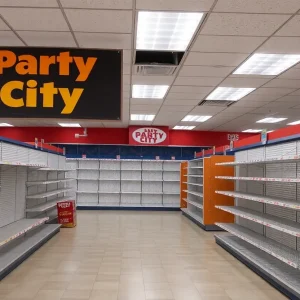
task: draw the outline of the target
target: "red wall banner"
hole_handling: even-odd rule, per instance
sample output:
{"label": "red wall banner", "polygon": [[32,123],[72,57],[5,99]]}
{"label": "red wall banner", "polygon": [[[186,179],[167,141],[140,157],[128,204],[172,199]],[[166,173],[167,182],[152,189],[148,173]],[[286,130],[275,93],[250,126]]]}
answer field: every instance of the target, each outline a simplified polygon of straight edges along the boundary
{"label": "red wall banner", "polygon": [[152,146],[163,145],[169,145],[169,129],[166,125],[166,127],[146,127],[134,126],[130,126],[129,129],[129,144],[132,145],[145,145],[149,146],[154,145]]}
{"label": "red wall banner", "polygon": [[[83,133],[83,128],[68,128],[46,127],[0,127],[0,136],[24,142],[34,142],[35,138],[44,139],[45,143],[60,144],[91,144],[114,145],[129,145],[129,128],[88,128],[87,136],[85,137],[76,138],[74,134]],[[169,139],[168,146],[221,146],[229,143],[228,136],[229,132],[203,131],[173,130],[169,130]],[[242,133],[230,132],[230,134],[239,134],[239,140],[253,136],[256,134],[248,133]]]}

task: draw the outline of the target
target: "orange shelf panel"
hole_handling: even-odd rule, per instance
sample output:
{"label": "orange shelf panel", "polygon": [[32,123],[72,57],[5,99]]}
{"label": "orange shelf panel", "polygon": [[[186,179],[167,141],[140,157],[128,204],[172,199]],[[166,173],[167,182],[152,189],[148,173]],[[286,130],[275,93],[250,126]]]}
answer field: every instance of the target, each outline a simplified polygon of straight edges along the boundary
{"label": "orange shelf panel", "polygon": [[204,187],[203,210],[203,219],[204,225],[213,225],[217,222],[228,223],[234,223],[234,216],[231,214],[220,210],[214,207],[217,205],[234,205],[234,199],[230,197],[224,195],[216,194],[215,191],[220,190],[234,191],[234,182],[220,179],[216,179],[215,176],[234,176],[234,167],[222,166],[216,166],[216,163],[225,162],[230,162],[234,161],[234,156],[212,156],[204,159]]}
{"label": "orange shelf panel", "polygon": [[187,208],[187,203],[184,199],[188,198],[187,197],[187,192],[184,191],[187,190],[187,183],[184,182],[187,182],[187,177],[184,175],[187,175],[187,172],[188,162],[183,162],[181,163],[180,172],[180,207],[183,208]]}

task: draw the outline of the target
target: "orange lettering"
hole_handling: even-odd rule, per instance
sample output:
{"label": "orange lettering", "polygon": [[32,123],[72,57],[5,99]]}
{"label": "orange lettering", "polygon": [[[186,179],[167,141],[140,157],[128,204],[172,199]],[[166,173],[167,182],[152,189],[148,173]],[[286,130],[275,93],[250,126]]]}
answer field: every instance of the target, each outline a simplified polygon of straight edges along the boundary
{"label": "orange lettering", "polygon": [[37,62],[36,58],[31,55],[20,55],[19,58],[19,62],[16,66],[16,71],[19,75],[34,74],[36,75],[37,73]]}
{"label": "orange lettering", "polygon": [[49,75],[49,69],[51,64],[55,64],[56,62],[56,57],[54,56],[40,56],[40,75]]}
{"label": "orange lettering", "polygon": [[4,68],[9,68],[13,66],[16,62],[16,56],[13,52],[6,50],[2,50],[4,51],[0,51],[0,74],[4,74],[3,73]]}

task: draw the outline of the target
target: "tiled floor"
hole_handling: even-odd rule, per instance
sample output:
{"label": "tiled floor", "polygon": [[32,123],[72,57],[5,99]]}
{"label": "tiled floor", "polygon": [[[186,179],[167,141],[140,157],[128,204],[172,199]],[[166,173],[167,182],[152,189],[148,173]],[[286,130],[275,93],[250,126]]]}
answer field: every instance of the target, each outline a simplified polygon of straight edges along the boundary
{"label": "tiled floor", "polygon": [[287,299],[221,248],[215,244],[213,233],[208,233],[199,228],[178,212],[145,212],[79,211],[78,216],[78,226],[73,229],[64,229],[33,255],[0,283],[0,299],[7,300],[27,299],[36,300],[71,300],[75,299],[106,300],[218,300],[238,300]]}

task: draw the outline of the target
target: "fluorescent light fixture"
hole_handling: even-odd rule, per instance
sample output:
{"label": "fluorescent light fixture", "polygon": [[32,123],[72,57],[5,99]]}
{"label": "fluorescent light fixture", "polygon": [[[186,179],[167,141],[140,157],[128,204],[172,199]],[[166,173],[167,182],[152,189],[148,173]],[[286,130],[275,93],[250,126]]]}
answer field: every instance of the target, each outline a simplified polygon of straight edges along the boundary
{"label": "fluorescent light fixture", "polygon": [[300,61],[300,55],[278,54],[271,54],[255,53],[232,74],[258,75],[277,75],[281,73],[296,64]]}
{"label": "fluorescent light fixture", "polygon": [[248,129],[241,132],[250,133],[257,133],[262,132],[262,129]]}
{"label": "fluorescent light fixture", "polygon": [[197,126],[176,126],[172,129],[181,130],[191,130],[195,128]]}
{"label": "fluorescent light fixture", "polygon": [[131,114],[131,120],[136,121],[152,121],[155,117],[155,115],[139,114]]}
{"label": "fluorescent light fixture", "polygon": [[182,121],[197,122],[204,122],[211,118],[213,116],[207,116],[191,115],[187,115],[186,118],[185,116],[183,120],[182,118]]}
{"label": "fluorescent light fixture", "polygon": [[168,85],[133,85],[132,94],[132,98],[148,98],[148,99],[152,98],[159,99],[163,99],[169,87]]}
{"label": "fluorescent light fixture", "polygon": [[60,125],[62,127],[80,127],[82,126],[78,123],[58,123],[58,125]]}
{"label": "fluorescent light fixture", "polygon": [[224,87],[218,87],[211,93],[210,93],[206,100],[224,100],[237,101],[239,100],[250,93],[256,89],[254,88],[244,88]]}
{"label": "fluorescent light fixture", "polygon": [[138,16],[136,48],[136,50],[157,50],[180,51],[185,51],[187,48],[204,14],[203,13],[177,12],[165,12],[143,11],[139,11]]}
{"label": "fluorescent light fixture", "polygon": [[296,121],[286,124],[289,125],[296,125],[300,124],[300,120]]}
{"label": "fluorescent light fixture", "polygon": [[0,127],[13,127],[13,125],[6,123],[0,123]]}
{"label": "fluorescent light fixture", "polygon": [[277,123],[287,119],[288,118],[279,118],[267,117],[269,118],[265,118],[258,121],[255,123]]}

